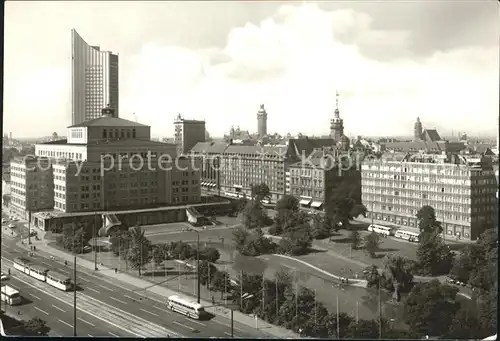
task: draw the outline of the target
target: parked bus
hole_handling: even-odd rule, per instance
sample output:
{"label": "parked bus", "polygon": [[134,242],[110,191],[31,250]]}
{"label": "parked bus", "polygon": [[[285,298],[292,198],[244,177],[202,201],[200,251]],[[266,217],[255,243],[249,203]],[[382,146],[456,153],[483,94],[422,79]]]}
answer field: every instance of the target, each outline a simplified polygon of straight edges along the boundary
{"label": "parked bus", "polygon": [[394,228],[389,227],[375,224],[371,224],[368,228],[368,231],[383,235],[387,237],[387,236],[394,235]]}
{"label": "parked bus", "polygon": [[171,310],[195,319],[199,319],[205,312],[204,307],[200,304],[180,297],[176,295],[171,295],[173,296],[168,297],[167,306]]}
{"label": "parked bus", "polygon": [[70,290],[72,287],[71,280],[68,276],[64,275],[52,270],[51,270],[47,273],[46,278],[46,282],[50,285],[55,287],[61,290],[66,291]]}
{"label": "parked bus", "polygon": [[418,243],[419,241],[419,233],[410,231],[403,230],[399,230],[395,233],[395,237],[410,241],[410,242],[414,242]]}
{"label": "parked bus", "polygon": [[17,305],[21,303],[22,299],[20,295],[19,291],[7,285],[1,287],[1,300],[6,303],[10,305]]}

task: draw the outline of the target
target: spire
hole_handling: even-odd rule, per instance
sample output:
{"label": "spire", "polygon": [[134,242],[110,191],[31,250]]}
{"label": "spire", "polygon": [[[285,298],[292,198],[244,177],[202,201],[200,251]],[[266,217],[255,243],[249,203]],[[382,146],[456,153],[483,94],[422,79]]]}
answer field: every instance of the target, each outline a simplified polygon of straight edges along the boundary
{"label": "spire", "polygon": [[338,120],[339,116],[339,93],[340,92],[336,91],[336,101],[335,118],[337,118]]}

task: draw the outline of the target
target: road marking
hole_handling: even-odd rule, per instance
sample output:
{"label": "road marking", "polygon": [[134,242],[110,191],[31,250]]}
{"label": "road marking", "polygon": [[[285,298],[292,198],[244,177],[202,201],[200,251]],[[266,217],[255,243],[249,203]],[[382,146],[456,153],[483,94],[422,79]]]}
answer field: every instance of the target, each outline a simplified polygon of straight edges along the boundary
{"label": "road marking", "polygon": [[142,311],[148,313],[155,316],[159,316],[160,315],[151,312],[142,308],[139,309]]}
{"label": "road marking", "polygon": [[83,322],[88,324],[94,327],[95,327],[95,325],[79,317],[78,319]]}
{"label": "road marking", "polygon": [[51,267],[51,265],[43,261],[41,261],[39,262],[49,267]]}
{"label": "road marking", "polygon": [[109,334],[115,337],[119,337],[119,336],[111,332],[108,332]]}
{"label": "road marking", "polygon": [[2,252],[7,254],[11,254],[11,252],[4,250],[2,250]]}
{"label": "road marking", "polygon": [[72,328],[73,328],[73,326],[64,321],[63,321],[59,319],[58,321]]}
{"label": "road marking", "polygon": [[173,323],[183,327],[187,328],[193,331],[195,330],[195,329],[189,326],[187,326],[183,324],[176,321],[171,322]]}
{"label": "road marking", "polygon": [[223,334],[230,336],[230,337],[239,338],[239,337],[235,335],[231,335],[230,333],[226,332]]}
{"label": "road marking", "polygon": [[66,311],[54,305],[51,306],[63,312],[67,312]]}
{"label": "road marking", "polygon": [[[212,319],[211,322],[213,322],[217,323],[226,327],[229,327],[230,329],[230,325],[214,319]],[[233,329],[236,330],[241,331],[239,332],[245,333],[244,331],[238,328],[233,326]]]}
{"label": "road marking", "polygon": [[117,301],[123,304],[125,304],[127,303],[123,301],[116,298],[110,296],[109,298],[113,300]]}
{"label": "road marking", "polygon": [[41,300],[39,297],[33,294],[30,293],[28,294],[39,300]]}
{"label": "road marking", "polygon": [[90,287],[87,287],[87,289],[95,292],[99,294],[101,293],[97,290]]}
{"label": "road marking", "polygon": [[171,311],[164,309],[156,306],[152,306],[155,308],[162,311],[169,313],[171,313]]}
{"label": "road marking", "polygon": [[35,307],[33,308],[47,315],[48,315],[50,314],[45,311],[37,307]]}
{"label": "road marking", "polygon": [[58,268],[57,271],[62,272],[69,275],[70,273],[70,272],[61,268]]}
{"label": "road marking", "polygon": [[91,281],[82,277],[80,277],[78,278],[86,282],[90,282]]}
{"label": "road marking", "polygon": [[132,297],[127,295],[123,295],[123,296],[132,300],[136,300]]}
{"label": "road marking", "polygon": [[111,288],[101,285],[98,284],[99,287],[112,291],[113,291]]}
{"label": "road marking", "polygon": [[189,321],[193,323],[199,324],[200,325],[206,327],[206,325],[198,321],[192,320],[190,319]]}

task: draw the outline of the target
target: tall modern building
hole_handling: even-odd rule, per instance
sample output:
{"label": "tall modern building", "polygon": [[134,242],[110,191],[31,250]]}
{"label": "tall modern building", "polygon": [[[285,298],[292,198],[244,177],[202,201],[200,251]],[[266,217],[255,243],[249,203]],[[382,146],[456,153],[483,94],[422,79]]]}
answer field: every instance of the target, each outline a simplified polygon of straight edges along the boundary
{"label": "tall modern building", "polygon": [[119,80],[118,55],[108,51],[101,51],[99,46],[91,46],[85,42],[74,28],[71,32],[72,50],[71,72],[72,80],[72,125],[80,124],[85,121],[95,119],[100,117],[102,108],[109,106],[113,108],[115,117],[118,117],[119,103]]}
{"label": "tall modern building", "polygon": [[197,143],[201,142],[205,142],[206,134],[206,130],[205,121],[193,120],[189,120],[185,119],[179,114],[174,121],[174,128],[175,132],[174,137],[174,142],[177,146],[177,151],[178,155],[184,154],[190,151]]}

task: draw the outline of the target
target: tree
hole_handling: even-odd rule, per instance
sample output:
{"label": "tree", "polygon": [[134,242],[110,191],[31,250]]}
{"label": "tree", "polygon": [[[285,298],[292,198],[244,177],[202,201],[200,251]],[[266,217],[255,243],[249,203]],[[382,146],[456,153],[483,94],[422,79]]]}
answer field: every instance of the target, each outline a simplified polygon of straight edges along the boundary
{"label": "tree", "polygon": [[364,237],[364,247],[366,252],[373,258],[375,257],[375,252],[379,251],[380,238],[378,234],[374,232],[372,232]]}
{"label": "tree", "polygon": [[211,287],[214,291],[218,291],[221,292],[221,299],[223,298],[223,294],[227,292],[231,292],[231,286],[230,277],[228,273],[224,271],[217,271],[212,278]]}
{"label": "tree", "polygon": [[197,255],[197,250],[191,246],[191,245],[182,241],[177,241],[175,242],[171,242],[171,243],[168,248],[170,257],[174,259],[182,260],[195,259]]}
{"label": "tree", "polygon": [[289,195],[284,195],[277,203],[275,208],[276,212],[274,229],[276,235],[280,235],[290,227],[296,226],[298,224],[303,222],[304,217],[301,213],[299,209],[299,203],[298,199],[293,196]]}
{"label": "tree", "polygon": [[326,238],[330,236],[330,229],[323,218],[318,214],[316,214],[312,216],[311,223],[311,234],[314,239],[322,239]]}
{"label": "tree", "polygon": [[220,257],[220,253],[216,248],[210,247],[208,247],[201,250],[200,251],[200,259],[205,260],[206,260],[211,263],[215,263]]}
{"label": "tree", "polygon": [[82,222],[74,224],[70,225],[63,228],[62,239],[59,240],[63,247],[73,253],[82,253],[84,248],[88,243],[92,236],[88,232],[88,228],[86,228],[86,224]]}
{"label": "tree", "polygon": [[419,238],[424,240],[425,235],[429,235],[432,233],[438,234],[442,233],[442,227],[440,222],[436,220],[435,210],[431,206],[425,205],[418,211],[416,215],[420,232],[424,234],[424,238]]}
{"label": "tree", "polygon": [[354,250],[358,249],[361,243],[361,237],[358,231],[357,230],[353,230],[352,232],[351,230],[349,237],[351,244],[352,249]]}
{"label": "tree", "polygon": [[250,229],[264,226],[268,223],[269,219],[266,212],[261,205],[261,203],[256,201],[248,201],[241,213],[242,218],[242,222],[245,227]]}
{"label": "tree", "polygon": [[208,261],[205,260],[200,262],[199,269],[200,282],[202,285],[206,285],[211,282],[212,278],[215,277],[216,272],[218,271],[216,267]]}
{"label": "tree", "polygon": [[377,320],[367,320],[361,319],[357,322],[353,321],[349,324],[346,332],[345,338],[364,339],[377,339],[379,336],[379,325]]}
{"label": "tree", "polygon": [[354,218],[356,218],[360,216],[361,215],[364,217],[366,217],[367,209],[363,204],[355,204],[351,211],[350,216]]}
{"label": "tree", "polygon": [[427,234],[427,237],[419,240],[419,244],[417,250],[417,256],[420,273],[427,276],[431,276],[448,273],[451,269],[453,264],[453,255],[448,247],[442,241],[441,237],[435,233]]}
{"label": "tree", "polygon": [[121,255],[122,257],[126,257],[126,254],[131,244],[131,234],[129,230],[118,230],[114,232],[109,236],[109,241],[111,244],[111,249],[114,255],[117,256]]}
{"label": "tree", "polygon": [[46,321],[43,320],[37,317],[34,317],[24,323],[24,328],[29,336],[48,336],[49,333],[51,329],[47,324]]}
{"label": "tree", "polygon": [[240,253],[244,250],[246,245],[248,244],[250,237],[251,234],[249,230],[241,226],[233,230],[232,234],[234,245],[237,251]]}
{"label": "tree", "polygon": [[310,249],[312,245],[312,238],[308,223],[302,225],[292,228],[285,232],[285,233],[279,244],[278,251],[283,254],[296,255],[301,255],[307,253]]}
{"label": "tree", "polygon": [[459,309],[455,314],[447,332],[444,337],[448,339],[474,339],[483,338],[489,336],[488,334],[484,335],[481,335],[480,326],[480,321],[478,320],[477,309],[475,309],[473,302],[462,302]]}
{"label": "tree", "polygon": [[155,264],[160,264],[165,261],[169,259],[168,255],[169,251],[169,247],[168,244],[157,244],[152,246],[152,258]]}
{"label": "tree", "polygon": [[404,312],[406,324],[409,326],[411,331],[418,335],[440,336],[446,333],[459,307],[458,303],[455,299],[458,292],[457,288],[446,285],[441,285],[437,279],[426,283],[420,283],[414,286],[405,301]]}
{"label": "tree", "polygon": [[399,255],[390,254],[385,257],[384,262],[384,276],[387,282],[390,283],[393,290],[393,299],[399,302],[401,297],[400,292],[408,292],[411,288],[413,284],[413,276],[411,266],[408,259]]}
{"label": "tree", "polygon": [[372,265],[364,269],[365,278],[367,281],[367,287],[369,288],[373,287],[378,288],[380,283],[380,279],[381,275],[380,275],[378,267],[376,265]]}
{"label": "tree", "polygon": [[140,277],[142,267],[146,264],[150,262],[152,258],[151,246],[151,242],[144,236],[144,231],[141,227],[138,226],[130,228],[131,238],[131,243],[130,248],[127,254],[127,258],[133,268],[138,270]]}
{"label": "tree", "polygon": [[251,190],[252,192],[252,199],[260,204],[261,204],[262,200],[269,198],[270,194],[270,190],[268,186],[264,183],[260,183],[260,184],[252,186]]}

